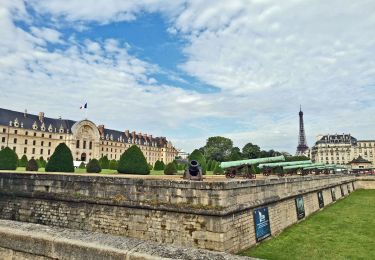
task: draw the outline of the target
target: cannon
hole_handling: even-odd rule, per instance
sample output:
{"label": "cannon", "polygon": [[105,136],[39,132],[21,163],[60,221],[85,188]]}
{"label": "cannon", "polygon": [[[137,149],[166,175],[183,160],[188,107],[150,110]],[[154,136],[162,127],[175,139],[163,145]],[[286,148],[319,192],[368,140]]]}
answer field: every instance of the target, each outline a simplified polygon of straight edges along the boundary
{"label": "cannon", "polygon": [[202,181],[203,179],[203,173],[202,169],[197,160],[191,160],[190,162],[187,160],[180,160],[182,159],[176,161],[181,164],[186,164],[187,166],[184,173],[183,178],[187,180],[191,180]]}

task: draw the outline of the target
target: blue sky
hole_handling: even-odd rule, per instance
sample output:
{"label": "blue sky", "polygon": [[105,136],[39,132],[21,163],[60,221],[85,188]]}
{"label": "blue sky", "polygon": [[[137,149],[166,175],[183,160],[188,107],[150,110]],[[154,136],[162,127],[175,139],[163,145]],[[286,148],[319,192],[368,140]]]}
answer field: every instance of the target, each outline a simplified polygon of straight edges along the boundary
{"label": "blue sky", "polygon": [[233,139],[236,146],[241,147],[248,142],[256,143],[264,149],[272,149],[294,153],[297,142],[299,104],[303,106],[308,143],[312,147],[317,134],[349,133],[360,139],[373,139],[375,106],[373,100],[375,92],[375,5],[373,1],[284,1],[282,5],[278,1],[266,0],[201,1],[157,0],[122,1],[91,0],[83,1],[37,1],[5,0],[0,3],[0,26],[2,33],[0,41],[0,107],[21,111],[25,109],[32,113],[45,112],[47,116],[78,120],[84,117],[78,108],[84,101],[89,103],[88,117],[98,124],[105,124],[108,128],[141,132],[166,137],[178,147],[187,151],[203,146],[209,136],[222,135]]}

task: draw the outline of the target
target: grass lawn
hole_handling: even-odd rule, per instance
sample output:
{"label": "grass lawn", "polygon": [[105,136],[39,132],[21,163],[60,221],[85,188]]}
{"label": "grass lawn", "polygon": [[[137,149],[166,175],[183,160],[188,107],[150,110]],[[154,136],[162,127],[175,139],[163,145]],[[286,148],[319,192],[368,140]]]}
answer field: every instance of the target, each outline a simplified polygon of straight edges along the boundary
{"label": "grass lawn", "polygon": [[275,238],[265,241],[259,245],[243,252],[240,254],[244,255],[266,259],[371,259],[375,259],[375,190],[357,190],[348,197],[335,203],[320,211],[308,217],[306,220],[288,228]]}

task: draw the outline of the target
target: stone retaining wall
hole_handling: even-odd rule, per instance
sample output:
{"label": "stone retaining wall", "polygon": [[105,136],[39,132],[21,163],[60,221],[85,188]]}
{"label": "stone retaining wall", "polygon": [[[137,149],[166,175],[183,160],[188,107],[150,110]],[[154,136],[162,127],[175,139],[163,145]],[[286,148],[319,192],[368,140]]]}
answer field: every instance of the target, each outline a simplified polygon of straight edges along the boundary
{"label": "stone retaining wall", "polygon": [[286,227],[297,222],[295,196],[302,195],[304,199],[306,216],[318,210],[317,191],[323,191],[324,202],[325,206],[332,202],[331,188],[335,188],[337,200],[341,197],[340,185],[344,188],[345,195],[354,187],[355,176],[339,175],[311,176],[261,180],[231,180],[196,182],[181,180],[166,180],[142,179],[96,176],[83,176],[76,174],[44,174],[8,173],[0,172],[0,218],[84,230],[127,236],[164,243],[229,252],[238,252],[256,244],[253,214],[254,209],[264,206],[268,206],[272,236]]}

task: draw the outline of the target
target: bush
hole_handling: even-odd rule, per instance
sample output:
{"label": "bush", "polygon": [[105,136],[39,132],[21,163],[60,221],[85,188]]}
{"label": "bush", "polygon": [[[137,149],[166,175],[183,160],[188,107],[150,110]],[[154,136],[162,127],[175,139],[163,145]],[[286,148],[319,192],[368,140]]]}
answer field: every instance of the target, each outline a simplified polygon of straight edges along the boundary
{"label": "bush", "polygon": [[156,171],[161,171],[165,169],[165,165],[163,161],[156,160],[158,161],[155,162],[154,169]]}
{"label": "bush", "polygon": [[148,167],[150,171],[153,170],[153,166],[149,163],[148,162]]}
{"label": "bush", "polygon": [[28,159],[26,155],[23,155],[19,161],[18,166],[21,167],[26,167],[28,163]]}
{"label": "bush", "polygon": [[165,168],[164,170],[164,174],[167,175],[175,175],[173,174],[177,173],[176,164],[172,162],[170,163],[168,163]]}
{"label": "bush", "polygon": [[150,173],[150,172],[146,159],[143,154],[139,147],[135,145],[133,145],[123,153],[118,164],[118,172],[120,173],[131,174],[141,174],[146,175]]}
{"label": "bush", "polygon": [[206,160],[204,156],[200,151],[196,149],[191,153],[189,157],[189,161],[194,160],[198,161],[202,169],[202,173],[205,174],[206,174],[206,169],[207,171],[206,164]]}
{"label": "bush", "polygon": [[45,168],[47,163],[44,159],[45,158],[41,157],[37,160],[36,161],[37,163],[39,168]]}
{"label": "bush", "polygon": [[78,168],[81,169],[86,169],[86,166],[84,162],[82,161],[79,166]]}
{"label": "bush", "polygon": [[47,164],[45,170],[47,172],[74,172],[73,158],[72,155],[71,150],[67,147],[65,143],[60,143],[56,148],[50,159]]}
{"label": "bush", "polygon": [[112,159],[109,163],[109,169],[116,170],[117,170],[118,164],[118,162],[117,161],[113,159],[113,161]]}
{"label": "bush", "polygon": [[219,163],[216,163],[216,165],[213,171],[213,174],[219,175],[220,174],[224,174],[224,170],[221,168]]}
{"label": "bush", "polygon": [[8,147],[6,147],[0,151],[0,170],[15,170],[17,169],[18,161],[18,157],[15,152]]}
{"label": "bush", "polygon": [[87,174],[88,173],[100,173],[101,171],[101,169],[99,161],[97,159],[94,159],[90,160],[86,167]]}
{"label": "bush", "polygon": [[102,169],[108,169],[110,168],[110,164],[109,160],[107,156],[105,156],[99,159],[99,161],[100,165]]}
{"label": "bush", "polygon": [[29,171],[38,171],[39,167],[36,160],[32,158],[32,159],[29,160],[26,166],[26,170]]}

